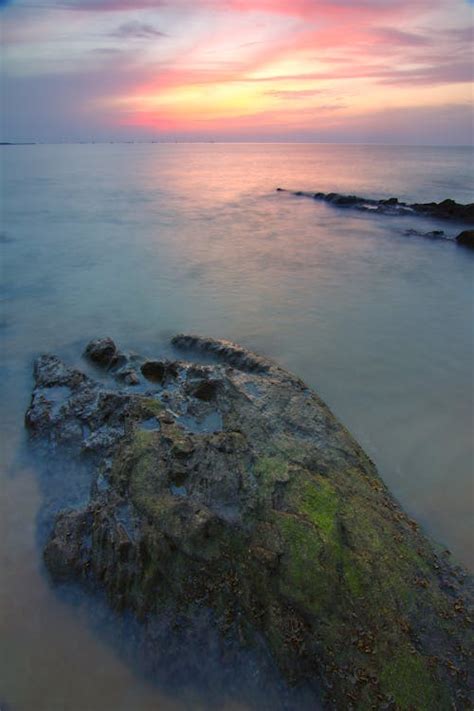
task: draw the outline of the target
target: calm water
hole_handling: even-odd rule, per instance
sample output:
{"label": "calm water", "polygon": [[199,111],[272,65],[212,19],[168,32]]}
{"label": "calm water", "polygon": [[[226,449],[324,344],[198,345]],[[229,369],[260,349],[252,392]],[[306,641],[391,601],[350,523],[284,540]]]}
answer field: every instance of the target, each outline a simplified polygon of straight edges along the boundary
{"label": "calm water", "polygon": [[[36,519],[42,498],[34,462],[26,466],[18,455],[24,445],[23,416],[30,396],[32,359],[41,351],[54,351],[76,362],[86,341],[97,335],[112,335],[122,347],[156,355],[175,331],[190,331],[232,339],[272,356],[314,386],[374,459],[382,475],[408,512],[421,522],[429,534],[471,567],[473,444],[473,253],[448,242],[405,236],[403,230],[440,228],[434,221],[358,214],[276,192],[276,186],[307,190],[350,192],[377,197],[398,196],[407,200],[472,199],[473,152],[468,149],[298,145],[160,145],[8,146],[2,149],[2,348],[1,409],[4,431],[0,518],[1,666],[0,697],[15,711],[120,711],[185,708],[187,703],[166,694],[136,675],[111,644],[93,630],[88,611],[59,599],[43,574],[36,536]],[[226,709],[243,708],[229,701]],[[442,225],[452,235],[457,227]]]}

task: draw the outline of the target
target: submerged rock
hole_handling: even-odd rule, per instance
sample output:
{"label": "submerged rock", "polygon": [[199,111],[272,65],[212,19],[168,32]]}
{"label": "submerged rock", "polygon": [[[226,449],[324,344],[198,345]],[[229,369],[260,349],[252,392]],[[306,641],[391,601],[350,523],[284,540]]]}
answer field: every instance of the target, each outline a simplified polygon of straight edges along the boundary
{"label": "submerged rock", "polygon": [[419,236],[434,240],[441,239],[445,239],[445,240],[449,239],[445,234],[444,230],[434,230],[426,232],[422,232],[418,230],[414,229],[409,229],[404,232],[405,235],[410,236]]}
{"label": "submerged rock", "polygon": [[282,188],[277,188],[277,192],[290,192],[296,196],[303,196],[327,202],[341,208],[353,208],[364,211],[370,211],[390,215],[412,215],[416,214],[439,219],[463,222],[474,225],[474,203],[466,204],[461,204],[451,199],[447,199],[441,202],[419,203],[407,203],[400,201],[395,197],[379,200],[350,195],[343,195],[336,193],[331,193],[299,191],[289,191]]}
{"label": "submerged rock", "polygon": [[85,356],[98,365],[106,367],[109,366],[115,357],[118,351],[115,343],[110,337],[105,337],[101,338],[95,339],[88,344],[84,352]]}
{"label": "submerged rock", "polygon": [[[104,589],[114,609],[132,611],[145,625],[165,617],[168,637],[154,638],[154,646],[163,646],[163,653],[179,661],[184,629],[202,644],[201,671],[216,649],[215,638],[223,642],[219,663],[232,669],[236,656],[228,650],[266,649],[289,683],[323,689],[327,709],[468,709],[470,619],[468,605],[472,591],[462,570],[450,564],[446,555],[438,554],[389,493],[369,458],[323,403],[303,382],[271,361],[230,342],[182,335],[173,338],[174,347],[210,355],[216,363],[168,362],[153,391],[144,395],[99,384],[52,356],[42,356],[35,365],[35,388],[25,421],[33,437],[67,449],[72,456],[89,456],[96,469],[96,480],[86,507],[60,512],[44,551],[44,560],[54,580],[78,580]],[[217,418],[218,428],[193,426]],[[202,636],[203,619],[212,636]]]}

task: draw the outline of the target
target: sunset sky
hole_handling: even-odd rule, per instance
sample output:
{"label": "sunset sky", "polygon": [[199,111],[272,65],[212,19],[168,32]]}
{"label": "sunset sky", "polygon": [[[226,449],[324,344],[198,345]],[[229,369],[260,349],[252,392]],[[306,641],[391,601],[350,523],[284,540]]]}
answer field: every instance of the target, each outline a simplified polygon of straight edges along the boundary
{"label": "sunset sky", "polygon": [[0,0],[2,31],[2,140],[176,140],[313,141],[449,144],[469,144],[472,140],[472,38],[473,2],[459,0]]}

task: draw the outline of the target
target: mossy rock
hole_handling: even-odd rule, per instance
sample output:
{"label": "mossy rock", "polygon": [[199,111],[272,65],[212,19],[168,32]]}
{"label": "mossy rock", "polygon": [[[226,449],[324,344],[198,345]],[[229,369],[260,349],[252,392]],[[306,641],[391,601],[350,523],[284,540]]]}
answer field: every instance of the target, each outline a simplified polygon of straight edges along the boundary
{"label": "mossy rock", "polygon": [[[104,587],[114,608],[132,610],[140,620],[165,615],[192,628],[201,611],[207,612],[218,635],[248,649],[263,642],[290,685],[313,684],[327,708],[425,710],[469,709],[469,651],[472,647],[470,604],[473,589],[464,571],[438,552],[393,499],[368,457],[317,396],[298,379],[269,361],[230,343],[183,336],[182,345],[196,347],[226,361],[222,364],[199,365],[199,377],[218,383],[211,401],[193,396],[195,365],[179,362],[173,365],[174,380],[155,397],[135,395],[123,410],[124,436],[104,453],[112,463],[107,475],[108,490],[94,494],[83,512],[62,513],[44,553],[52,574],[69,568],[73,576]],[[223,428],[207,432],[208,415],[218,409]],[[141,429],[145,417],[156,417],[157,427],[152,431]],[[78,393],[88,385],[76,377]],[[195,430],[182,424],[195,421]]]}

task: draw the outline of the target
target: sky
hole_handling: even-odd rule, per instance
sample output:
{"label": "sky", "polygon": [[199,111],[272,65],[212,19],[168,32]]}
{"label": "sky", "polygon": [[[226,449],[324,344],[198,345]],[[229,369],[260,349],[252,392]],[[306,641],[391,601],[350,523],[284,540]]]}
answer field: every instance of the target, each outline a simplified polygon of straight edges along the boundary
{"label": "sky", "polygon": [[452,145],[469,145],[473,139],[472,78],[473,1],[465,0],[0,0],[2,44],[1,97],[2,102],[1,139],[28,141],[134,140],[235,141],[301,141]]}

